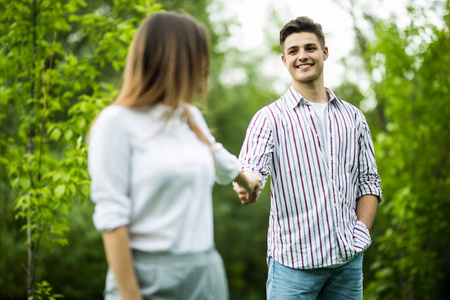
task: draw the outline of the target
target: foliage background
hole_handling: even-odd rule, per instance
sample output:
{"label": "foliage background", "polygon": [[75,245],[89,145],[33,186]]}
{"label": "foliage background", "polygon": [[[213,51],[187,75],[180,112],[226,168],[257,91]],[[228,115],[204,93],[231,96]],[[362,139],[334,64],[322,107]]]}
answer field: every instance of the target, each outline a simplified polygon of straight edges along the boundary
{"label": "foliage background", "polygon": [[[40,1],[34,0],[0,1],[3,12],[0,16],[0,151],[0,299],[25,299],[27,294],[27,228],[32,228],[31,241],[36,249],[36,283],[49,282],[55,293],[64,295],[66,299],[101,299],[106,265],[100,235],[92,226],[93,205],[87,198],[88,179],[86,172],[86,133],[95,114],[116,95],[127,48],[135,29],[145,16],[162,9],[191,13],[209,28],[212,46],[209,103],[200,105],[215,136],[233,153],[238,154],[249,120],[258,109],[278,98],[273,86],[274,76],[260,71],[253,63],[262,57],[223,47],[232,20],[215,21],[210,19],[208,7],[214,0],[164,0],[157,3],[150,0]],[[370,82],[369,90],[363,90],[358,82],[345,81],[334,90],[339,97],[363,108],[372,130],[385,198],[381,205],[372,234],[375,242],[365,255],[365,299],[449,299],[450,262],[449,245],[450,184],[448,155],[450,148],[450,109],[447,103],[450,81],[449,1],[433,1],[423,8],[413,0],[406,12],[410,21],[407,26],[399,27],[394,18],[378,19],[365,8],[365,0],[348,0],[354,17],[356,38],[353,59],[357,59],[359,69],[347,60],[341,63]],[[217,186],[214,191],[216,245],[225,260],[232,299],[264,299],[266,274],[265,255],[269,205],[269,188],[265,189],[259,201],[252,206],[241,206],[230,186]],[[222,75],[235,68],[246,70],[245,80],[233,84],[225,83]],[[363,18],[355,17],[354,11],[364,11]],[[360,32],[362,22],[371,32]]]}

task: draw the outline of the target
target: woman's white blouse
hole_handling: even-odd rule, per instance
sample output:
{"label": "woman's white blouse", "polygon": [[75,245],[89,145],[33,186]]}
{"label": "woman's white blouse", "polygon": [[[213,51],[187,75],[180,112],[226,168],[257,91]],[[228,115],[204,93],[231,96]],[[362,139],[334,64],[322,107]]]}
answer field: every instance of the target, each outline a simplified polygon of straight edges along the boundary
{"label": "woman's white blouse", "polygon": [[213,226],[212,190],[215,181],[222,184],[227,184],[237,177],[240,167],[237,158],[215,142],[200,111],[190,104],[188,108],[195,122],[214,145],[209,147],[198,139],[187,123],[182,108],[177,109],[171,116],[172,109],[164,105],[160,104],[149,110],[138,110],[115,105],[109,106],[102,111],[91,129],[88,157],[89,172],[91,179],[91,199],[95,203],[94,224],[99,231],[108,231],[121,226],[128,226],[131,248],[148,252],[162,252],[177,253],[200,252],[214,247]]}

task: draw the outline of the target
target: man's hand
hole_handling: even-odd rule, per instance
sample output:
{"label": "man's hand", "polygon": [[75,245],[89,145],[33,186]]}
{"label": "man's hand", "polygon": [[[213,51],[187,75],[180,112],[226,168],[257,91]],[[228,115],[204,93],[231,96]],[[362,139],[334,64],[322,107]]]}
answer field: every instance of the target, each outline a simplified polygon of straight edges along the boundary
{"label": "man's hand", "polygon": [[258,197],[261,186],[262,178],[258,175],[254,173],[250,172],[240,172],[234,183],[234,190],[238,195],[240,199],[242,204],[247,205],[256,202]]}

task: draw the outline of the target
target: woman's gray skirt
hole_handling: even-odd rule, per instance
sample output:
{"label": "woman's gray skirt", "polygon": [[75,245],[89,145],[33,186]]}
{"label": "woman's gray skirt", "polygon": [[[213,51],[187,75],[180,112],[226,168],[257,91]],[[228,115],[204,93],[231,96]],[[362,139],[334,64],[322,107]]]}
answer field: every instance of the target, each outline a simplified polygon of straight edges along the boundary
{"label": "woman's gray skirt", "polygon": [[[151,299],[158,300],[162,299],[185,300],[228,300],[228,288],[226,276],[222,259],[216,250],[213,249],[202,253],[176,255],[168,254],[153,254],[134,250],[133,254],[134,266],[137,274],[142,295],[147,300]],[[117,290],[115,279],[112,269],[108,268],[105,287],[105,300],[119,300],[121,298]]]}

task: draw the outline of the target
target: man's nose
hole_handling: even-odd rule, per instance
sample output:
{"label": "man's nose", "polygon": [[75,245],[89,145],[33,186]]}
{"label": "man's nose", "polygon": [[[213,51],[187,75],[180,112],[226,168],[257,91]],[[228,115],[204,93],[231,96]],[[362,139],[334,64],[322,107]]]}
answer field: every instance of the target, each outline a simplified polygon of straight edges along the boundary
{"label": "man's nose", "polygon": [[303,50],[302,47],[299,51],[299,54],[298,59],[303,61],[304,60],[308,58],[307,50],[306,52],[304,48]]}

